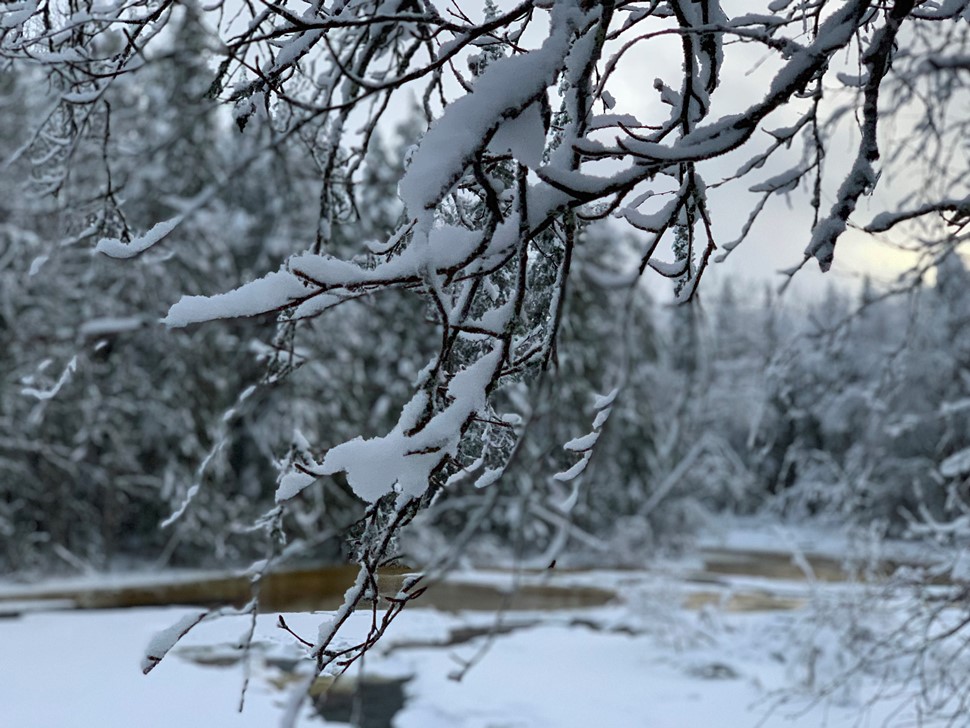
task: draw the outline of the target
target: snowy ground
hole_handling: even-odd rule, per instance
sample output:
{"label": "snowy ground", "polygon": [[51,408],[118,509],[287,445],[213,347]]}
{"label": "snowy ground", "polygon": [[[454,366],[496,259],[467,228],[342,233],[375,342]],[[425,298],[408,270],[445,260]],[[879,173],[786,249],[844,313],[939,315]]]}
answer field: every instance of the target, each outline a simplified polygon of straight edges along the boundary
{"label": "snowy ground", "polygon": [[[506,613],[501,619],[505,634],[468,637],[495,624],[495,615],[483,612],[446,613],[416,608],[404,612],[379,650],[369,655],[363,668],[372,679],[403,680],[405,706],[393,717],[393,728],[574,728],[628,726],[650,728],[915,725],[909,701],[917,687],[900,682],[894,699],[870,705],[879,685],[864,675],[847,680],[840,673],[851,661],[841,639],[833,604],[862,594],[858,585],[768,581],[755,576],[722,578],[717,584],[686,583],[669,573],[601,571],[539,577],[615,588],[617,603],[593,609]],[[93,611],[30,612],[0,621],[0,724],[13,728],[222,727],[277,726],[294,681],[289,670],[303,653],[293,638],[275,626],[275,615],[260,616],[249,664],[252,676],[243,713],[237,712],[244,671],[234,646],[247,629],[247,618],[226,618],[198,626],[152,673],[143,676],[138,666],[149,638],[191,610],[175,607]],[[738,600],[743,595],[780,596],[796,609],[734,613],[716,604],[758,606],[758,600]],[[295,632],[313,638],[323,614],[295,614],[285,617]],[[872,622],[892,618],[891,605],[872,605]],[[834,680],[826,698],[812,703],[807,688],[824,686]],[[358,612],[347,627],[362,635],[370,616]],[[459,683],[449,677],[469,659],[480,658]],[[324,720],[307,708],[299,725],[324,725]],[[502,582],[508,574],[477,573],[477,581]]]}

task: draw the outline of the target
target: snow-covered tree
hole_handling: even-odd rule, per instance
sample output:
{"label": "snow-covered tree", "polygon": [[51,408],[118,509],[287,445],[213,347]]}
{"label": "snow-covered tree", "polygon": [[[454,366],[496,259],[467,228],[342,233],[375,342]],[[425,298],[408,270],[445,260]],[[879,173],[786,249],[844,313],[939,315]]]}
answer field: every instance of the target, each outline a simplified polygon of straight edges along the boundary
{"label": "snow-covered tree", "polygon": [[[529,417],[556,389],[542,387],[566,355],[562,350],[584,227],[609,218],[637,235],[638,250],[615,280],[633,288],[654,273],[673,280],[678,302],[691,302],[710,263],[759,231],[758,218],[775,196],[807,188],[810,219],[792,253],[795,263],[813,260],[828,271],[843,233],[853,224],[879,234],[940,220],[923,238],[930,259],[961,242],[968,215],[965,118],[949,116],[967,72],[967,2],[777,0],[737,9],[716,1],[529,0],[480,10],[419,0],[341,0],[293,4],[184,6],[168,0],[52,3],[23,0],[0,9],[0,56],[47,70],[56,95],[29,142],[37,190],[68,198],[81,217],[75,237],[106,256],[162,255],[182,240],[193,251],[193,222],[207,215],[222,191],[282,149],[302,149],[306,163],[277,214],[298,217],[313,209],[316,229],[288,249],[279,269],[229,289],[219,280],[206,280],[170,307],[163,322],[173,330],[218,319],[277,315],[276,367],[292,365],[308,332],[339,332],[365,302],[401,293],[418,302],[384,324],[433,342],[433,354],[401,367],[407,393],[385,404],[398,414],[392,426],[326,442],[297,437],[281,460],[272,521],[323,479],[340,478],[365,505],[356,540],[360,575],[341,610],[308,651],[318,670],[352,661],[382,635],[390,617],[360,645],[336,652],[333,640],[350,610],[375,589],[377,568],[395,555],[396,536],[415,516],[467,476],[480,488],[497,488],[527,435]],[[208,55],[191,73],[209,75],[203,99],[181,83],[166,93],[197,99],[199,123],[210,123],[207,104],[228,104],[233,121],[219,117],[223,135],[261,127],[264,137],[166,201],[165,217],[133,228],[126,215],[128,181],[114,173],[124,140],[137,136],[138,115],[127,114],[113,92],[127,80],[141,78],[185,37]],[[348,234],[360,214],[358,192],[378,125],[411,94],[420,99],[425,122],[396,184],[404,213],[387,230]],[[602,384],[587,426],[565,445],[575,458],[559,482],[578,477],[597,456],[595,445],[624,397],[620,375]],[[875,217],[856,212],[861,200],[881,187],[894,199]],[[651,92],[624,97],[625,74],[656,76]],[[393,613],[420,592],[416,579],[395,596]],[[846,163],[829,152],[848,139],[854,147]],[[186,492],[186,514],[205,489],[201,481]],[[732,230],[730,211],[751,210],[740,231]],[[103,164],[75,167],[82,150]],[[334,244],[341,236],[357,244],[347,249]]]}

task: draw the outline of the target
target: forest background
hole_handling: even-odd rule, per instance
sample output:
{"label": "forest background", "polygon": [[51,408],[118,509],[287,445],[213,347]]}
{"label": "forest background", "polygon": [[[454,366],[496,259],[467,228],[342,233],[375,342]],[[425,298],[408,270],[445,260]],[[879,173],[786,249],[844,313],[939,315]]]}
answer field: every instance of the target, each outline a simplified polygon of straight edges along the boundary
{"label": "forest background", "polygon": [[[339,442],[357,433],[389,430],[427,348],[410,323],[423,304],[406,295],[355,302],[342,317],[316,322],[282,377],[275,315],[171,331],[157,323],[179,294],[216,292],[263,274],[290,245],[315,230],[317,210],[292,203],[314,180],[298,149],[282,148],[238,177],[177,231],[167,249],[125,262],[91,254],[75,216],[44,191],[65,186],[77,196],[102,162],[98,142],[78,140],[70,180],[43,178],[19,152],[29,136],[31,115],[50,103],[41,79],[27,72],[2,77],[3,158],[14,160],[2,181],[0,295],[3,382],[0,392],[0,554],[4,572],[23,574],[128,568],[139,565],[241,565],[261,551],[250,524],[273,505],[281,457],[298,442]],[[719,513],[772,513],[781,518],[814,518],[896,535],[924,533],[926,523],[962,514],[970,454],[970,274],[956,250],[905,291],[891,296],[865,278],[861,286],[830,284],[815,295],[779,294],[773,281],[725,279],[682,306],[654,300],[646,284],[637,286],[632,301],[603,274],[603,259],[622,261],[636,243],[622,232],[592,227],[583,233],[555,368],[555,392],[531,427],[527,453],[509,476],[530,482],[524,502],[511,500],[490,514],[483,541],[468,554],[484,562],[510,558],[513,541],[539,562],[565,551],[581,562],[638,561],[659,544],[682,544]],[[204,49],[189,44],[147,69],[148,79],[113,84],[116,112],[133,115],[139,133],[117,141],[128,225],[146,230],[202,189],[204,178],[262,143],[258,118],[241,134],[205,103]],[[360,508],[346,482],[336,476],[292,503],[285,520],[293,558],[341,561]],[[356,235],[383,236],[403,213],[395,192],[412,123],[373,144],[360,184]],[[547,478],[571,462],[562,445],[587,428],[595,397],[622,366],[625,392],[578,490]],[[461,528],[477,490],[451,492],[408,544],[425,558]],[[182,505],[185,484],[200,479],[206,483],[196,501],[172,525],[159,526]],[[338,231],[332,245],[349,253],[355,244]],[[633,355],[626,363],[616,354],[622,338]],[[615,313],[630,308],[633,326]],[[258,392],[241,404],[240,392]]]}
{"label": "forest background", "polygon": [[[319,228],[316,206],[296,204],[320,174],[307,144],[265,146],[275,122],[264,108],[235,119],[210,102],[212,72],[196,6],[187,2],[173,20],[172,39],[135,75],[120,75],[105,92],[101,133],[61,138],[34,132],[35,119],[59,112],[64,96],[36,65],[21,65],[0,77],[0,156],[8,162],[0,193],[0,567],[10,573],[123,568],[136,564],[238,565],[260,554],[259,515],[271,509],[280,474],[307,443],[333,443],[390,429],[434,337],[433,315],[408,291],[352,301],[342,315],[309,321],[296,346],[273,314],[174,331],[157,324],[180,294],[212,294],[261,276]],[[625,262],[635,258],[636,239],[615,228],[592,225],[582,230],[556,355],[554,391],[533,415],[524,452],[507,475],[520,494],[495,507],[469,556],[489,560],[518,549],[541,561],[563,550],[584,561],[637,559],[660,542],[681,541],[718,513],[771,512],[785,518],[816,517],[896,535],[913,535],[963,514],[970,460],[970,279],[955,248],[890,296],[874,283],[828,287],[806,300],[758,278],[725,278],[684,305],[671,306],[667,289],[652,295],[646,280],[630,293],[614,283]],[[362,165],[349,225],[333,227],[328,252],[352,257],[363,240],[385,238],[404,214],[396,193],[408,145],[420,134],[421,110],[415,105],[395,130],[382,126]],[[342,475],[325,478],[288,504],[285,526],[289,558],[340,560],[347,554],[346,534],[360,518],[360,505]],[[123,262],[91,253],[89,238],[112,225],[143,231],[188,209],[205,190],[206,203],[182,221],[164,247]],[[425,558],[463,528],[481,491],[467,483],[446,493],[405,549]],[[562,445],[588,430],[595,397],[620,380],[624,389],[580,487],[548,478],[575,459]],[[209,193],[207,184],[240,159],[248,159],[246,171]],[[189,509],[182,506],[190,483],[203,484]],[[43,161],[66,153],[72,164],[53,167]],[[95,201],[99,209],[79,218],[76,211]],[[108,173],[108,194],[91,196]],[[525,401],[525,388],[505,395]]]}

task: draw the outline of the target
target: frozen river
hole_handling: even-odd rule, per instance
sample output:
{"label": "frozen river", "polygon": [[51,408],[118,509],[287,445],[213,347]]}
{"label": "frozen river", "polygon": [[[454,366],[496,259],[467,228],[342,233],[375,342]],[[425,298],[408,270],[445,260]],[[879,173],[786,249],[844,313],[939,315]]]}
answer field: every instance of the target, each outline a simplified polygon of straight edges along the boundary
{"label": "frozen river", "polygon": [[[592,571],[538,573],[521,577],[532,596],[496,618],[493,599],[509,586],[509,572],[474,572],[455,575],[457,583],[426,607],[406,609],[362,666],[336,681],[320,679],[301,715],[300,726],[331,725],[354,716],[364,728],[574,728],[628,726],[651,728],[913,725],[910,701],[919,685],[889,684],[864,672],[842,674],[853,660],[850,646],[844,643],[839,614],[872,595],[867,586],[843,581],[837,561],[765,557],[762,571],[751,567],[750,551],[702,553],[690,566],[650,571]],[[258,616],[253,647],[244,657],[237,646],[250,625],[247,617],[224,618],[198,626],[147,676],[138,667],[150,637],[192,610],[185,607],[155,606],[121,609],[37,611],[34,604],[21,615],[0,619],[0,698],[4,725],[13,728],[62,728],[277,726],[304,661],[305,649],[267,613]],[[294,632],[313,639],[326,613],[287,613],[285,619]],[[370,613],[358,612],[348,621],[346,639],[361,638],[370,623]],[[870,604],[872,625],[894,619],[893,604]],[[237,712],[245,674],[251,676],[243,712]],[[555,592],[583,597],[554,604]],[[353,689],[357,680],[364,685],[355,704]],[[471,662],[459,682],[452,678]]]}

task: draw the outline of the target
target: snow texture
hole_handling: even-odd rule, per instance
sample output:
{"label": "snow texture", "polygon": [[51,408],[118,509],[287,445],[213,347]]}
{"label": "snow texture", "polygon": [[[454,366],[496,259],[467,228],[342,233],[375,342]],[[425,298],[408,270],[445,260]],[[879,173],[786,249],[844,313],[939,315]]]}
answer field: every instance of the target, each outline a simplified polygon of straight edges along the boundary
{"label": "snow texture", "polygon": [[538,168],[541,163],[546,136],[540,103],[533,103],[517,116],[502,123],[498,128],[489,146],[490,150],[496,154],[509,153],[519,162],[531,168]]}
{"label": "snow texture", "polygon": [[588,451],[584,453],[582,458],[570,468],[553,476],[555,480],[562,482],[567,482],[579,476],[586,468],[591,458],[592,452]]}
{"label": "snow texture", "polygon": [[167,518],[159,524],[161,528],[166,528],[173,524],[181,517],[197,495],[200,489],[200,484],[196,483],[189,487],[184,498],[179,507]]}
{"label": "snow texture", "polygon": [[584,436],[576,438],[566,443],[563,447],[565,450],[573,452],[584,452],[592,449],[599,437],[600,433],[594,431]]}
{"label": "snow texture", "polygon": [[0,15],[0,27],[7,29],[18,27],[29,19],[37,10],[39,3],[37,0],[25,0],[27,1],[11,3]]}

